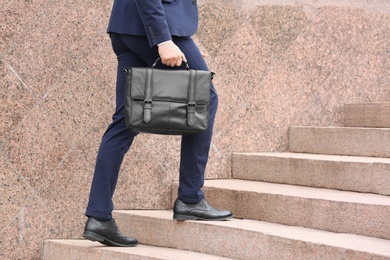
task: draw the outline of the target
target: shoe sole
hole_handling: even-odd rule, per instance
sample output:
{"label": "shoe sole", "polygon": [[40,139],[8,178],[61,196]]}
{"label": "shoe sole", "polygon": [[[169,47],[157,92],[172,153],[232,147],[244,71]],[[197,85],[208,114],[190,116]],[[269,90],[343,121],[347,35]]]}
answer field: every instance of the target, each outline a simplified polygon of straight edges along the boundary
{"label": "shoe sole", "polygon": [[89,231],[84,231],[83,235],[82,236],[86,239],[94,242],[98,242],[105,245],[109,246],[126,247],[132,247],[138,245],[138,243],[130,244],[121,244],[110,240],[96,233]]}
{"label": "shoe sole", "polygon": [[172,219],[184,221],[187,220],[194,220],[211,221],[220,221],[227,220],[233,217],[233,215],[228,216],[219,218],[205,218],[197,216],[189,215],[178,214],[174,214]]}

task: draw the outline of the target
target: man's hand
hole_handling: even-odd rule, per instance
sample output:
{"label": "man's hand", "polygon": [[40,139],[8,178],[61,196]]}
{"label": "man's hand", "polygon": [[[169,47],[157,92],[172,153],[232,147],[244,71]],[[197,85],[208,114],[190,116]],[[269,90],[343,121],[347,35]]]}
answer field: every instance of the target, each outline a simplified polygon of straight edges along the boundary
{"label": "man's hand", "polygon": [[164,65],[173,67],[175,66],[179,66],[182,64],[182,60],[186,61],[186,59],[184,53],[180,50],[178,46],[171,41],[167,42],[162,44],[163,45],[158,46],[158,50],[161,60],[161,61]]}

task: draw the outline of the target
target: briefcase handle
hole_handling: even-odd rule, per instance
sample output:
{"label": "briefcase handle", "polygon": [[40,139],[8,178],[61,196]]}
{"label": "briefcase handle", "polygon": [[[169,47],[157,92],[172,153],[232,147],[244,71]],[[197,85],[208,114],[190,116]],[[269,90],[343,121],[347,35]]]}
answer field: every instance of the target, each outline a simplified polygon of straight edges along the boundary
{"label": "briefcase handle", "polygon": [[[186,62],[183,58],[182,60],[185,65],[185,68],[188,72],[190,69],[190,68],[187,62],[187,60]],[[152,66],[152,68],[154,68],[158,62],[159,61],[161,61],[161,58],[160,57],[156,59]],[[210,72],[211,74],[211,79],[213,79],[215,75],[215,73],[214,72]],[[126,72],[126,67],[125,70]]]}
{"label": "briefcase handle", "polygon": [[[182,60],[184,64],[184,66],[186,70],[190,70],[190,68],[187,62],[187,60],[186,62],[183,58]],[[156,59],[152,66],[153,69],[160,60],[161,62],[161,58],[160,57]]]}

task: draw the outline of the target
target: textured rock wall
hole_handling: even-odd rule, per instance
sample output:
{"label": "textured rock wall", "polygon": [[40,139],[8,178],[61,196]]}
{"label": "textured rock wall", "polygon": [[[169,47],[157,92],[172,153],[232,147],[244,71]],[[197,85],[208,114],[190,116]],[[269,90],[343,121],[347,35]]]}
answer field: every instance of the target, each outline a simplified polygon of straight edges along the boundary
{"label": "textured rock wall", "polygon": [[[85,219],[83,215],[87,201],[97,148],[114,109],[114,87],[116,59],[111,50],[109,39],[105,32],[112,2],[108,0],[89,1],[3,0],[0,6],[0,73],[1,103],[0,116],[0,257],[12,259],[39,259],[41,250],[42,240],[46,238],[80,238]],[[194,37],[201,50],[208,53],[208,65],[217,75],[214,82],[220,95],[220,104],[206,178],[225,178],[231,175],[231,152],[285,151],[287,147],[287,133],[289,125],[337,125],[341,123],[340,112],[344,103],[390,101],[389,64],[390,46],[390,9],[388,0],[321,1],[307,0],[243,1],[199,0],[201,21],[198,33]],[[116,208],[170,208],[170,184],[178,179],[179,137],[139,135],[124,162],[115,196]]]}

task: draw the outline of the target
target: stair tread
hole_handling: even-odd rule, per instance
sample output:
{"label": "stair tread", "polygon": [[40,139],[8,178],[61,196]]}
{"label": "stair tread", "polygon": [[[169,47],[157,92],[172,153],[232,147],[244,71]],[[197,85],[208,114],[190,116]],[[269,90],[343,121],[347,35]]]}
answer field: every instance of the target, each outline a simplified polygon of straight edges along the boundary
{"label": "stair tread", "polygon": [[384,157],[376,157],[358,156],[338,155],[316,154],[307,153],[283,152],[265,152],[255,153],[257,152],[249,153],[242,152],[238,153],[233,154],[240,155],[265,156],[268,157],[291,158],[300,159],[317,160],[324,161],[347,162],[370,163],[379,163],[390,164],[390,158]]}
{"label": "stair tread", "polygon": [[[388,240],[352,234],[338,233],[307,228],[285,225],[254,220],[233,218],[227,221],[185,221],[185,225],[203,225],[204,229],[209,225],[218,226],[224,229],[229,228],[261,233],[268,236],[275,237],[281,237],[293,240],[297,240],[311,243],[328,245],[333,247],[344,248],[357,251],[367,252],[375,254],[390,256],[390,241]],[[115,210],[115,214],[121,214],[130,216],[133,215],[145,218],[154,219],[160,221],[174,221],[172,218],[172,210]],[[183,222],[178,222],[181,226]]]}
{"label": "stair tread", "polygon": [[[213,255],[201,253],[185,250],[170,248],[159,247],[147,245],[140,244],[135,247],[109,247],[99,244],[99,243],[86,240],[67,240],[52,239],[48,240],[45,240],[45,244],[54,244],[59,245],[78,250],[82,249],[87,250],[96,257],[95,251],[101,251],[118,253],[122,255],[135,256],[149,257],[152,259],[165,259],[174,260],[185,259],[189,260],[194,259],[194,260],[201,259],[232,259]],[[57,259],[62,259],[59,255]]]}
{"label": "stair tread", "polygon": [[329,189],[308,187],[304,186],[270,183],[265,182],[235,179],[221,179],[217,180],[205,180],[205,186],[215,188],[225,189],[248,192],[254,192],[272,194],[305,198],[318,199],[356,203],[375,205],[379,205],[390,206],[390,196],[380,195],[368,193],[362,193]]}

